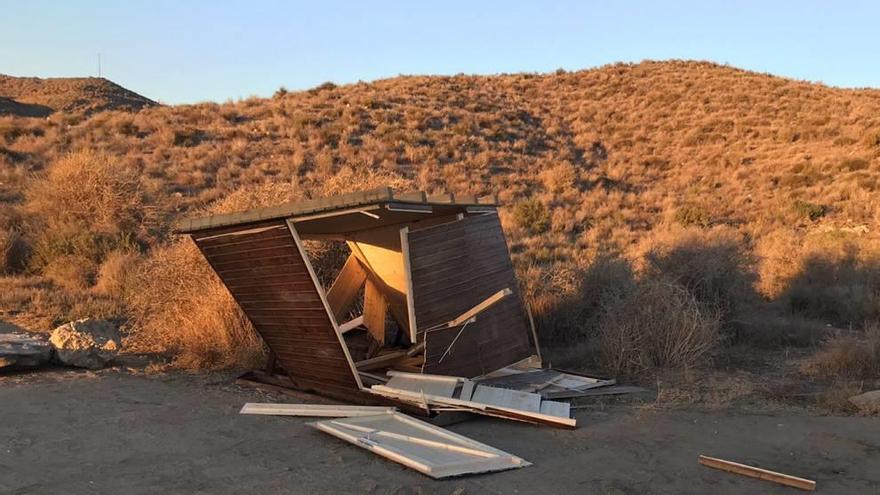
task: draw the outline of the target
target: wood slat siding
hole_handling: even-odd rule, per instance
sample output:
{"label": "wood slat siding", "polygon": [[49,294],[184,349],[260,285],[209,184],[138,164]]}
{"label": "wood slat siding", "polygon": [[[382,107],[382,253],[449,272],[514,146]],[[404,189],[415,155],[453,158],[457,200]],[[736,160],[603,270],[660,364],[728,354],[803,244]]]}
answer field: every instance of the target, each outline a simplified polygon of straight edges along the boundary
{"label": "wood slat siding", "polygon": [[479,315],[474,323],[469,324],[443,361],[438,362],[459,331],[460,327],[426,333],[425,373],[474,377],[503,367],[530,356],[533,352],[529,337],[528,321],[500,222],[496,213],[466,217],[462,220],[408,232],[409,259],[411,268],[414,313],[419,329],[425,329],[452,320],[498,291],[508,287],[513,293]]}
{"label": "wood slat siding", "polygon": [[201,251],[268,346],[275,354],[278,363],[299,387],[320,392],[324,388],[336,391],[358,391],[358,386],[319,293],[312,280],[294,239],[283,220],[263,225],[261,229],[240,227],[241,232],[235,232],[234,228],[204,230],[193,234],[193,238]]}

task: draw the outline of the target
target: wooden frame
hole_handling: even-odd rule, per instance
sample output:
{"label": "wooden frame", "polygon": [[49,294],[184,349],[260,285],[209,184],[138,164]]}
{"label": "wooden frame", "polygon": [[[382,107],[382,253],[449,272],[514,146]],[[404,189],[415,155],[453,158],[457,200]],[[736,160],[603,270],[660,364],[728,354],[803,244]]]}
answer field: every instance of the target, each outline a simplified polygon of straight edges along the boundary
{"label": "wooden frame", "polygon": [[400,229],[401,250],[403,258],[405,275],[406,275],[406,295],[410,340],[413,344],[417,344],[417,324],[414,305],[410,257],[408,239],[409,227],[404,227]]}
{"label": "wooden frame", "polygon": [[529,462],[500,450],[446,430],[392,411],[391,413],[321,421],[309,424],[319,430],[436,479],[462,475],[498,471],[529,466]]}

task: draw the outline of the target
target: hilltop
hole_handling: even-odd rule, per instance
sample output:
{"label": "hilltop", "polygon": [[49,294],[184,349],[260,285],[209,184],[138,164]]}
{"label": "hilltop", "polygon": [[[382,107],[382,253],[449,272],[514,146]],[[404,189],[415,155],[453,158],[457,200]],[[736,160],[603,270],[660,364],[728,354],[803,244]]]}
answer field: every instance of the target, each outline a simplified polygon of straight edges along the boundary
{"label": "hilltop", "polygon": [[[826,324],[859,329],[880,315],[880,91],[841,89],[703,62],[666,61],[610,65],[584,71],[486,76],[407,76],[341,86],[327,83],[307,91],[278,91],[273,97],[178,106],[145,106],[137,112],[106,110],[84,115],[60,110],[46,118],[0,117],[0,233],[19,258],[7,258],[7,271],[40,277],[0,302],[34,309],[63,294],[48,313],[54,318],[125,315],[150,328],[167,328],[170,335],[222,332],[237,310],[197,253],[168,234],[175,218],[196,212],[239,210],[262,204],[391,184],[394,188],[483,195],[497,192],[504,204],[502,219],[524,291],[549,342],[578,341],[656,323],[663,329],[698,328],[709,333],[708,348],[745,339],[762,346],[812,345],[825,337]],[[16,101],[63,109],[71,103],[15,97]],[[142,274],[147,287],[127,288],[129,272]],[[199,337],[199,342],[230,342],[233,338]],[[142,299],[122,301],[125,293]]]}
{"label": "hilltop", "polygon": [[103,78],[88,77],[84,78],[54,78],[16,77],[0,74],[0,115],[10,115],[28,117],[44,117],[54,112],[79,113],[90,114],[107,110],[124,110],[135,111],[145,107],[158,105],[155,102]]}

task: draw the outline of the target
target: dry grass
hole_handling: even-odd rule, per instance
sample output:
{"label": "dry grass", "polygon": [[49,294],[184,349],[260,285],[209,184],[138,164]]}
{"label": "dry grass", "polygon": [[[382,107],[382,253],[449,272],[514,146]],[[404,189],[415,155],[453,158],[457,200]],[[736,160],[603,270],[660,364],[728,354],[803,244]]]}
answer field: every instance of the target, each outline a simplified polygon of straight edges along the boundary
{"label": "dry grass", "polygon": [[613,303],[607,309],[600,327],[601,353],[606,369],[618,376],[637,375],[660,368],[694,368],[707,365],[721,342],[720,316],[718,311],[700,305],[696,298],[682,286],[667,282],[649,281],[639,286],[631,295]]}
{"label": "dry grass", "polygon": [[[106,111],[87,116],[57,111],[47,119],[0,117],[0,230],[20,232],[33,253],[29,268],[34,274],[46,269],[71,297],[118,299],[128,286],[119,252],[142,252],[147,260],[136,270],[159,269],[153,257],[199,259],[168,237],[169,218],[208,211],[236,211],[252,206],[390,184],[397,188],[468,194],[497,193],[510,207],[501,213],[516,267],[546,342],[575,346],[596,341],[611,303],[638,295],[651,302],[662,283],[677,287],[670,307],[652,303],[653,310],[682,312],[658,320],[717,323],[727,333],[756,346],[811,345],[823,324],[855,325],[878,316],[880,238],[873,230],[880,220],[880,91],[843,90],[700,62],[669,61],[611,65],[587,71],[542,75],[406,77],[342,86],[326,85],[305,92],[280,92],[273,98],[143,109],[136,113]],[[143,294],[155,294],[157,307],[151,309],[144,298],[131,309],[144,337],[151,331],[173,340],[181,308],[194,304],[198,288],[212,295],[198,321],[190,320],[194,350],[218,331],[217,340],[233,344],[241,326],[200,265],[169,261],[182,269],[176,284],[191,285],[194,291],[163,299],[160,289],[142,288]],[[341,253],[321,245],[311,247],[328,277]],[[205,363],[232,363],[219,347],[205,350]],[[51,265],[72,256],[84,270]],[[44,310],[25,303],[29,311],[68,313],[47,302]],[[706,352],[698,360],[663,358],[668,363],[705,362]],[[119,183],[91,176],[93,172],[123,179]],[[83,159],[82,149],[101,150],[99,155]],[[186,343],[176,339],[173,346],[185,353]],[[195,350],[187,361],[200,366]],[[229,327],[216,323],[229,317]]]}
{"label": "dry grass", "polygon": [[126,292],[131,315],[132,331],[125,344],[131,352],[171,354],[178,366],[186,368],[203,368],[241,366],[259,366],[263,351],[261,341],[227,290],[204,260],[194,243],[187,239],[168,247],[158,249],[139,268]]}
{"label": "dry grass", "polygon": [[880,374],[880,324],[874,323],[867,326],[862,335],[838,334],[827,340],[814,355],[804,361],[801,367],[801,372],[807,375],[822,378],[861,379],[876,379]]}

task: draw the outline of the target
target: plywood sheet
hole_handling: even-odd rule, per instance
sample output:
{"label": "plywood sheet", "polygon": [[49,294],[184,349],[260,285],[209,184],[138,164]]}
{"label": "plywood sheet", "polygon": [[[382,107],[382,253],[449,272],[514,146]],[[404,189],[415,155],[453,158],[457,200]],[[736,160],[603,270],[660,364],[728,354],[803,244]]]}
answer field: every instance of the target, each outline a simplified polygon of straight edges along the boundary
{"label": "plywood sheet", "polygon": [[420,330],[430,329],[452,320],[502,289],[510,288],[513,293],[482,313],[459,335],[460,327],[432,330],[423,334],[426,344],[424,372],[470,377],[479,376],[529,357],[535,352],[530,341],[527,315],[521,301],[518,284],[508,252],[505,237],[496,213],[465,217],[457,221],[408,232],[407,241],[411,281],[413,313]]}
{"label": "plywood sheet", "polygon": [[338,322],[347,316],[349,310],[356,300],[366,280],[367,275],[360,263],[354,255],[349,255],[343,267],[327,293],[327,300]]}
{"label": "plywood sheet", "polygon": [[398,413],[313,422],[313,427],[434,478],[441,478],[511,469],[529,466],[529,462],[516,456],[438,427],[414,419]]}

